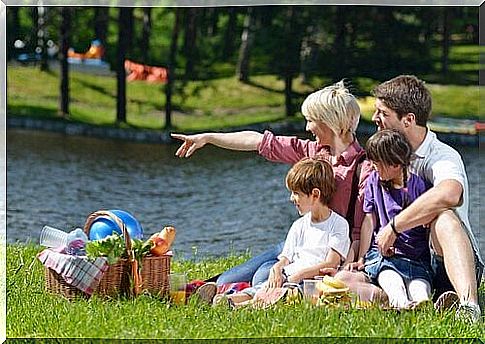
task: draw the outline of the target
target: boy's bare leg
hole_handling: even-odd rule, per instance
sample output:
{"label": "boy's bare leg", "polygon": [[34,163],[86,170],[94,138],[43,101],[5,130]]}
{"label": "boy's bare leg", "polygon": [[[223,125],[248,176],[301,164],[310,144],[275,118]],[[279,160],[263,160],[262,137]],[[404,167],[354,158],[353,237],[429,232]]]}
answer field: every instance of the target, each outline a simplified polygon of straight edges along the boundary
{"label": "boy's bare leg", "polygon": [[237,305],[252,300],[252,297],[249,295],[245,293],[234,293],[236,294],[228,295],[227,294],[227,298],[232,300],[236,306]]}
{"label": "boy's bare leg", "polygon": [[443,257],[445,266],[449,279],[453,286],[461,301],[468,301],[478,304],[477,289],[477,283],[475,273],[475,263],[473,250],[467,234],[462,226],[461,222],[453,211],[447,210],[439,215],[435,221],[431,224],[431,238],[434,250],[438,255]]}

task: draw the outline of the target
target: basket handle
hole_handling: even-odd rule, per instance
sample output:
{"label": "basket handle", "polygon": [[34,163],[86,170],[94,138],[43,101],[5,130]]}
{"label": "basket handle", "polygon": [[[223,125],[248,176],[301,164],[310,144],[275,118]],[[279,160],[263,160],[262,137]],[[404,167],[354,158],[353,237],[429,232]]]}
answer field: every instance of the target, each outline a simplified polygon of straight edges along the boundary
{"label": "basket handle", "polygon": [[110,219],[114,221],[121,230],[124,238],[126,251],[128,256],[128,259],[131,265],[131,272],[134,284],[132,292],[135,296],[139,294],[141,289],[142,281],[141,274],[138,266],[138,262],[135,258],[134,251],[131,243],[131,239],[125,224],[117,215],[112,212],[105,210],[100,210],[95,212],[94,212],[89,215],[84,226],[84,232],[89,236],[90,228],[94,221],[100,218]]}
{"label": "basket handle", "polygon": [[127,253],[130,260],[134,258],[134,254],[131,243],[131,239],[125,224],[117,215],[112,212],[105,210],[101,210],[94,212],[89,215],[84,226],[84,231],[89,238],[90,227],[97,219],[102,218],[109,219],[113,220],[120,229],[121,229],[124,240]]}

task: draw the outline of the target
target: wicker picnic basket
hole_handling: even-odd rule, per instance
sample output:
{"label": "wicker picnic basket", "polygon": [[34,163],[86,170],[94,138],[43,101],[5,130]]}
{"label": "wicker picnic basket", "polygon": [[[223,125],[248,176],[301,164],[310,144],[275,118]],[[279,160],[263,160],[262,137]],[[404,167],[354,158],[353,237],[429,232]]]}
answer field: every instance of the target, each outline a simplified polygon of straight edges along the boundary
{"label": "wicker picnic basket", "polygon": [[[128,258],[119,259],[116,263],[109,265],[100,282],[93,294],[110,297],[114,297],[120,295],[137,295],[141,293],[148,293],[152,295],[163,296],[167,294],[169,290],[169,283],[170,263],[171,255],[155,256],[147,256],[143,257],[141,267],[139,267],[134,255],[129,234],[125,225],[121,219],[113,213],[108,211],[97,211],[89,215],[84,226],[84,230],[88,236],[91,225],[94,221],[100,218],[111,218],[122,230],[123,235]],[[66,283],[62,277],[56,272],[49,268],[45,268],[45,281],[46,291],[62,295],[68,299],[72,299],[78,297],[88,297],[84,292]]]}

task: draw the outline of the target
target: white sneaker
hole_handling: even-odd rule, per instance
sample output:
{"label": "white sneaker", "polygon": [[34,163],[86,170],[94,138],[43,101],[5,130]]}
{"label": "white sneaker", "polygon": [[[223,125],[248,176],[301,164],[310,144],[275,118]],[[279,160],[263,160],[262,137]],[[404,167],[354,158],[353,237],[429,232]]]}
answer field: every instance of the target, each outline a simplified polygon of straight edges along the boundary
{"label": "white sneaker", "polygon": [[460,304],[456,312],[456,317],[470,323],[476,323],[480,321],[481,315],[481,311],[479,305],[468,301]]}

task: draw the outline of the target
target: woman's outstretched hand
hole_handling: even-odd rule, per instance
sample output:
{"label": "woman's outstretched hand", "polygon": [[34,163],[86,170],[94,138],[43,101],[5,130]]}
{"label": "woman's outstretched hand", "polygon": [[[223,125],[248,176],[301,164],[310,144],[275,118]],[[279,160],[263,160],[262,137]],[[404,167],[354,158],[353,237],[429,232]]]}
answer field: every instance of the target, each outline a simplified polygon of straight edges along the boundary
{"label": "woman's outstretched hand", "polygon": [[172,133],[171,136],[172,137],[179,140],[184,141],[178,149],[175,154],[177,156],[181,158],[187,158],[191,156],[196,150],[203,147],[207,142],[204,134],[188,135],[178,134]]}

